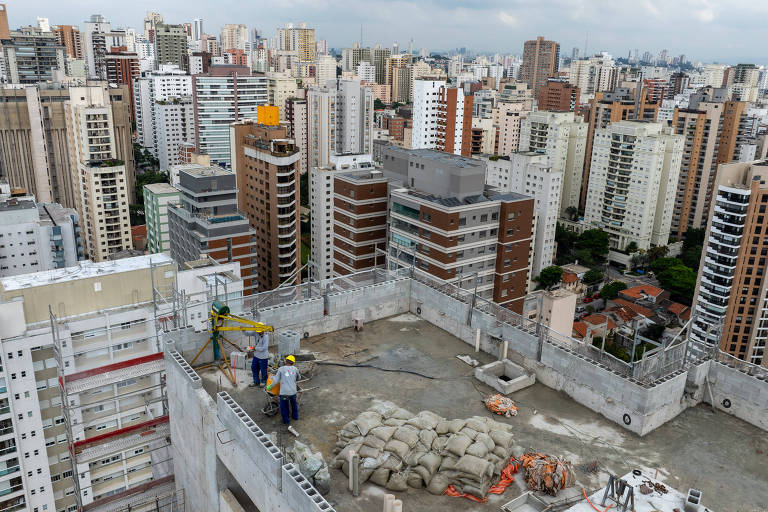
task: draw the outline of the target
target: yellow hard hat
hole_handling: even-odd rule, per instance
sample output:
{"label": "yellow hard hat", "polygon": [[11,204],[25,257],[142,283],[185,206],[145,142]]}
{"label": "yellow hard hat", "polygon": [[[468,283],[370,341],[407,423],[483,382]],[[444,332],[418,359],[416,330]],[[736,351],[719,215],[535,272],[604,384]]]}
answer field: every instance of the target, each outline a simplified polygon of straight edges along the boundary
{"label": "yellow hard hat", "polygon": [[286,355],[286,360],[292,362],[290,363],[295,363],[295,357],[292,355],[288,355],[287,357]]}

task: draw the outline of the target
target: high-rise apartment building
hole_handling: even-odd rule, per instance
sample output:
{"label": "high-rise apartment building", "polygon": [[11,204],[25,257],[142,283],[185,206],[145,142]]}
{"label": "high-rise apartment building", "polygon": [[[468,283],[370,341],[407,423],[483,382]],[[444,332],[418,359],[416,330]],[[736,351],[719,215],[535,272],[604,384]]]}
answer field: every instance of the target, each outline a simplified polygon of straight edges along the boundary
{"label": "high-rise apartment building", "polygon": [[183,97],[157,102],[155,106],[156,140],[156,153],[159,163],[160,170],[164,171],[170,169],[174,165],[182,163],[179,150],[181,145],[195,140],[195,130],[194,103],[191,96],[183,96]]}
{"label": "high-rise apartment building", "polygon": [[495,146],[495,154],[502,156],[507,156],[514,152],[518,151],[520,142],[520,130],[522,121],[532,110],[532,98],[527,100],[519,101],[500,101],[493,110],[493,124],[496,128],[496,134],[497,140]]}
{"label": "high-rise apartment building", "polygon": [[549,111],[569,111],[579,114],[580,91],[579,87],[562,80],[550,79],[539,91],[537,101],[537,106],[538,110]]}
{"label": "high-rise apartment building", "polygon": [[647,250],[652,246],[665,246],[668,242],[674,208],[675,197],[684,146],[684,136],[674,134],[660,123],[636,121],[620,121],[598,130],[595,136],[585,213],[585,223],[589,228],[600,229],[608,233],[610,248],[623,251],[630,242],[635,242],[639,249]]}
{"label": "high-rise apartment building", "polygon": [[757,100],[759,91],[758,80],[760,70],[753,64],[740,64],[726,69],[723,84],[727,88],[729,99],[736,101],[753,102]]}
{"label": "high-rise apartment building", "polygon": [[765,350],[768,333],[768,316],[766,312],[768,289],[764,277],[768,252],[764,230],[764,219],[768,202],[768,164],[764,161],[736,162],[721,165],[717,172],[704,242],[705,248],[698,274],[691,327],[692,352],[699,353],[713,346],[738,358],[757,365],[768,366]]}
{"label": "high-rise apartment building", "polygon": [[413,267],[464,288],[477,291],[478,296],[498,303],[521,314],[529,277],[529,258],[534,218],[534,199],[520,194],[499,192],[485,187],[485,162],[432,150],[409,150],[388,146],[382,149],[382,170],[385,177],[399,181],[404,186],[390,188],[389,205],[388,260],[390,265]]}
{"label": "high-rise apartment building", "polygon": [[298,163],[301,156],[293,141],[287,138],[286,128],[275,125],[266,125],[245,121],[232,125],[230,134],[233,145],[233,156],[232,167],[236,174],[240,193],[238,199],[239,208],[247,215],[255,232],[254,237],[258,247],[258,291],[264,291],[273,289],[284,283],[298,284],[301,280],[300,272],[301,260],[300,195]]}
{"label": "high-rise apartment building", "polygon": [[582,186],[582,177],[585,157],[587,130],[587,124],[579,117],[570,112],[556,112],[540,111],[530,113],[521,123],[519,152],[533,152],[546,155],[553,171],[562,173],[559,213],[565,218],[567,209],[572,212],[577,210]]}
{"label": "high-rise apartment building", "polygon": [[[85,57],[87,66],[87,76],[91,78],[96,78],[100,77],[100,67],[104,64],[100,60],[107,51],[105,34],[111,32],[111,23],[107,21],[105,17],[98,14],[93,14],[83,25],[83,53]],[[122,46],[125,42],[121,42],[118,46]]]}
{"label": "high-rise apartment building", "polygon": [[81,39],[81,34],[79,28],[69,25],[59,25],[52,28],[53,34],[56,36],[57,44],[64,47],[66,56],[76,59],[83,59],[83,43]]}
{"label": "high-rise apartment building", "polygon": [[[343,155],[330,157],[331,162],[329,166],[311,168],[309,172],[309,186],[311,217],[311,250],[313,265],[313,278],[320,279],[327,279],[334,276],[334,228],[336,220],[334,214],[336,203],[334,194],[335,186],[335,176],[344,173],[360,170],[371,171],[374,167],[371,155]],[[355,228],[355,232],[369,231],[368,226],[361,225]],[[383,221],[386,228],[386,213]],[[349,223],[348,215],[344,220]]]}
{"label": "high-rise apartment building", "polygon": [[203,24],[204,20],[201,18],[195,18],[193,22],[192,40],[196,42],[201,40],[202,36],[204,33],[204,29]]}
{"label": "high-rise apartment building", "polygon": [[154,32],[155,57],[158,65],[167,64],[174,64],[180,68],[186,70],[187,42],[187,36],[185,31],[183,25],[172,25],[160,23],[155,25]]}
{"label": "high-rise apartment building", "polygon": [[238,190],[235,173],[215,167],[189,165],[179,171],[179,183],[175,186],[181,193],[181,202],[167,205],[168,225],[170,236],[170,255],[179,265],[208,256],[219,263],[238,262],[244,283],[244,294],[252,294],[257,288],[256,276],[261,271],[257,262],[257,254],[259,247],[254,229],[250,227],[248,218],[238,210]]}
{"label": "high-rise apartment building", "polygon": [[170,255],[170,238],[168,218],[168,205],[181,203],[181,191],[166,182],[144,185],[143,193],[147,235],[147,251],[151,254],[164,252]]}
{"label": "high-rise apartment building", "polygon": [[1,48],[5,73],[7,81],[12,84],[34,84],[41,82],[54,80],[54,71],[65,69],[65,56],[64,47],[58,44],[56,36],[50,32],[41,32],[35,27],[24,27],[16,31],[11,31],[9,39],[3,40]]}
{"label": "high-rise apartment building", "polygon": [[[0,88],[0,176],[13,187],[22,188],[34,195],[37,201],[49,203],[55,202],[69,208],[76,208],[76,198],[79,194],[76,172],[72,166],[70,156],[69,133],[71,126],[66,117],[65,104],[74,94],[83,91],[54,83],[27,86],[23,88]],[[108,93],[115,139],[113,141],[116,158],[125,162],[127,177],[126,191],[132,199],[134,192],[134,160],[128,91],[126,86],[108,87],[103,83],[87,86]]]}
{"label": "high-rise apartment building", "polygon": [[145,71],[134,83],[136,129],[139,143],[157,157],[159,153],[161,143],[158,139],[158,110],[161,105],[167,105],[193,95],[192,78],[176,65],[160,65],[158,69],[153,71]]}
{"label": "high-rise apartment building", "polygon": [[[289,138],[293,139],[295,144],[301,155],[298,166],[301,175],[305,174],[309,170],[308,163],[309,158],[308,149],[308,115],[307,102],[306,98],[300,97],[287,98],[285,102],[286,107],[284,111],[285,123],[288,129],[287,134]],[[296,94],[306,95],[306,90],[300,90]]]}
{"label": "high-rise apartment building", "polygon": [[129,92],[130,114],[133,116],[135,111],[134,82],[140,75],[140,67],[138,55],[133,52],[129,52],[125,51],[125,47],[111,49],[114,51],[107,52],[105,56],[106,78],[107,82],[113,84],[126,84]]}
{"label": "high-rise apartment building", "polygon": [[533,92],[534,97],[537,96],[539,88],[544,86],[550,77],[556,76],[559,67],[560,47],[557,42],[546,40],[543,36],[539,36],[536,40],[529,40],[524,43],[523,56],[523,60],[520,72],[520,80],[526,83]]}
{"label": "high-rise apartment building", "polygon": [[0,4],[0,40],[9,39],[10,34],[6,4]]}
{"label": "high-rise apartment building", "polygon": [[36,203],[32,197],[14,198],[3,199],[0,203],[0,265],[0,277],[10,276],[74,266],[84,258],[78,213],[74,210],[54,203]]}
{"label": "high-rise apartment building", "polygon": [[675,235],[680,239],[687,229],[705,227],[710,205],[718,165],[736,160],[737,137],[743,127],[742,121],[747,107],[747,103],[731,101],[717,101],[715,89],[705,88],[692,96],[688,109],[675,109],[671,125],[676,133],[685,136],[685,147],[677,192],[672,228]]}
{"label": "high-rise apartment building", "polygon": [[391,54],[390,48],[384,48],[378,45],[372,48],[362,48],[356,43],[353,48],[344,48],[342,51],[342,71],[355,72],[360,62],[364,61],[368,62],[374,66],[376,70],[376,83],[383,84],[387,84],[387,60]]}
{"label": "high-rise apartment building", "polygon": [[350,274],[384,266],[386,262],[388,187],[389,180],[378,170],[372,168],[363,170],[352,170],[333,175],[334,182],[332,251],[333,275],[338,276]]}
{"label": "high-rise apartment building", "polygon": [[173,262],[162,254],[102,263],[81,262],[76,273],[68,268],[0,279],[1,314],[15,321],[2,323],[2,361],[4,370],[17,376],[4,383],[4,407],[25,413],[8,414],[4,429],[3,450],[5,491],[0,502],[7,510],[99,510],[104,506],[119,506],[124,500],[153,501],[155,494],[174,489],[171,465],[155,464],[169,459],[168,418],[163,408],[162,374],[164,370],[162,351],[157,343],[153,306],[153,283],[160,289],[172,288],[176,274]]}
{"label": "high-rise apartment building", "polygon": [[74,176],[72,181],[76,188],[75,204],[82,223],[86,252],[93,261],[106,261],[112,254],[132,249],[129,211],[128,207],[130,198],[128,171],[125,161],[118,159],[117,141],[109,96],[108,86],[100,87],[74,87],[70,89],[70,98],[65,104],[66,121],[68,125],[67,140],[70,152],[70,167]]}
{"label": "high-rise apartment building", "polygon": [[617,86],[619,78],[619,69],[611,57],[605,53],[587,59],[571,61],[568,81],[573,85],[579,88],[581,94],[590,97],[597,92],[608,91],[612,90]]}
{"label": "high-rise apartment building", "polygon": [[266,105],[268,97],[266,76],[254,74],[247,67],[235,66],[212,66],[207,74],[193,76],[193,90],[195,106],[195,138],[198,151],[209,155],[213,165],[231,166],[231,150],[229,125],[240,120],[257,120],[257,106]]}
{"label": "high-rise apartment building", "polygon": [[441,90],[445,87],[446,81],[435,79],[425,79],[414,81],[412,134],[411,147],[415,149],[434,149],[437,145],[438,120],[440,112],[440,104]]}
{"label": "high-rise apartment building", "polygon": [[471,156],[471,133],[474,95],[465,93],[465,88],[441,87],[439,99],[436,143],[435,148],[441,151],[458,155]]}
{"label": "high-rise apartment building", "polygon": [[358,80],[339,80],[328,81],[324,87],[311,87],[307,93],[308,145],[308,169],[330,165],[330,156],[335,155],[372,153],[374,115],[372,91]]}
{"label": "high-rise apartment building", "polygon": [[296,26],[292,23],[288,23],[284,27],[278,28],[277,33],[278,50],[296,52],[299,62],[311,62],[315,61],[316,53],[315,29],[308,28],[306,23],[301,22]]}
{"label": "high-rise apartment building", "polygon": [[561,191],[563,180],[563,172],[554,168],[546,155],[532,152],[518,152],[494,161],[487,159],[486,183],[503,192],[517,193],[534,198],[534,219],[533,254],[531,261],[531,270],[529,274],[529,290],[534,279],[540,274],[542,269],[552,265],[555,259],[556,245],[555,237],[561,202]]}
{"label": "high-rise apartment building", "polygon": [[588,128],[585,155],[585,163],[579,207],[579,212],[584,213],[593,151],[593,143],[596,131],[607,126],[612,123],[624,120],[633,120],[656,121],[658,115],[659,105],[648,101],[647,94],[641,90],[622,88],[618,88],[610,92],[600,92],[595,94],[588,107],[583,110],[582,114],[588,124]]}
{"label": "high-rise apartment building", "polygon": [[221,32],[221,44],[222,50],[238,49],[245,50],[248,42],[248,30],[245,24],[225,24]]}
{"label": "high-rise apartment building", "polygon": [[280,122],[286,122],[286,100],[296,96],[299,88],[297,78],[293,77],[286,73],[266,72],[267,82],[267,91],[268,97],[267,104],[277,106],[279,110],[279,116]]}

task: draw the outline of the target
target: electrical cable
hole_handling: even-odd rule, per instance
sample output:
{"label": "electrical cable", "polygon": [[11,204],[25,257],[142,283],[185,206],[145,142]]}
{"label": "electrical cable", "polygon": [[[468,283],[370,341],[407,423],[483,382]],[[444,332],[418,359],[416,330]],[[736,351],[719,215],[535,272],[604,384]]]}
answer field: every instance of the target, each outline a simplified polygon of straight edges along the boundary
{"label": "electrical cable", "polygon": [[391,372],[406,373],[432,380],[439,380],[442,378],[426,375],[415,371],[404,369],[390,369],[367,364],[349,364],[326,361],[315,361],[319,365],[327,365],[351,368],[369,368],[387,372]]}

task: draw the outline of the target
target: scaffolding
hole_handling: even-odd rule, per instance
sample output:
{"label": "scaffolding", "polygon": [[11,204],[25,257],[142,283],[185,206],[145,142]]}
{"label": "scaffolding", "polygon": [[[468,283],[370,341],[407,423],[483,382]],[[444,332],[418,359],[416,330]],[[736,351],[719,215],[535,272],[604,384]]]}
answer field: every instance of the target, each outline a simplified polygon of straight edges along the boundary
{"label": "scaffolding", "polygon": [[[89,330],[87,335],[74,336],[70,331],[70,323],[89,318],[82,316],[58,318],[49,306],[49,318],[61,400],[61,407],[72,470],[75,502],[79,511],[105,512],[155,510],[182,512],[184,508],[183,495],[176,492],[172,469],[169,421],[163,356],[157,335],[158,313],[157,302],[152,301],[94,313],[89,317],[103,318],[104,326]],[[135,322],[111,323],[111,316],[126,312],[130,317],[136,316],[143,317]],[[99,466],[108,467],[119,462],[120,470],[97,477]],[[96,486],[108,489],[112,482],[122,487],[96,494]],[[106,433],[88,434],[99,421]],[[93,397],[106,387],[113,389],[105,398]],[[115,354],[132,351],[137,352],[114,360]],[[86,369],[75,369],[78,360],[86,362]],[[99,365],[98,357],[111,358]],[[96,363],[87,366],[88,360]]]}

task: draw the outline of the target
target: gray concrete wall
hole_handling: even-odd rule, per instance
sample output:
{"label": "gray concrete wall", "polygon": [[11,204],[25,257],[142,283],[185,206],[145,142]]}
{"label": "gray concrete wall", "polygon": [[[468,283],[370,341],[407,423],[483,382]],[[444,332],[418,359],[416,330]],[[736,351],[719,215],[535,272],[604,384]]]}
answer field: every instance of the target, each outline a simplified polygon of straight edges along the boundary
{"label": "gray concrete wall", "polygon": [[712,395],[711,401],[708,391],[704,393],[704,401],[709,402],[717,409],[737,417],[764,430],[768,430],[768,383],[764,380],[747,374],[741,371],[718,362],[712,361],[710,364],[708,378]]}

